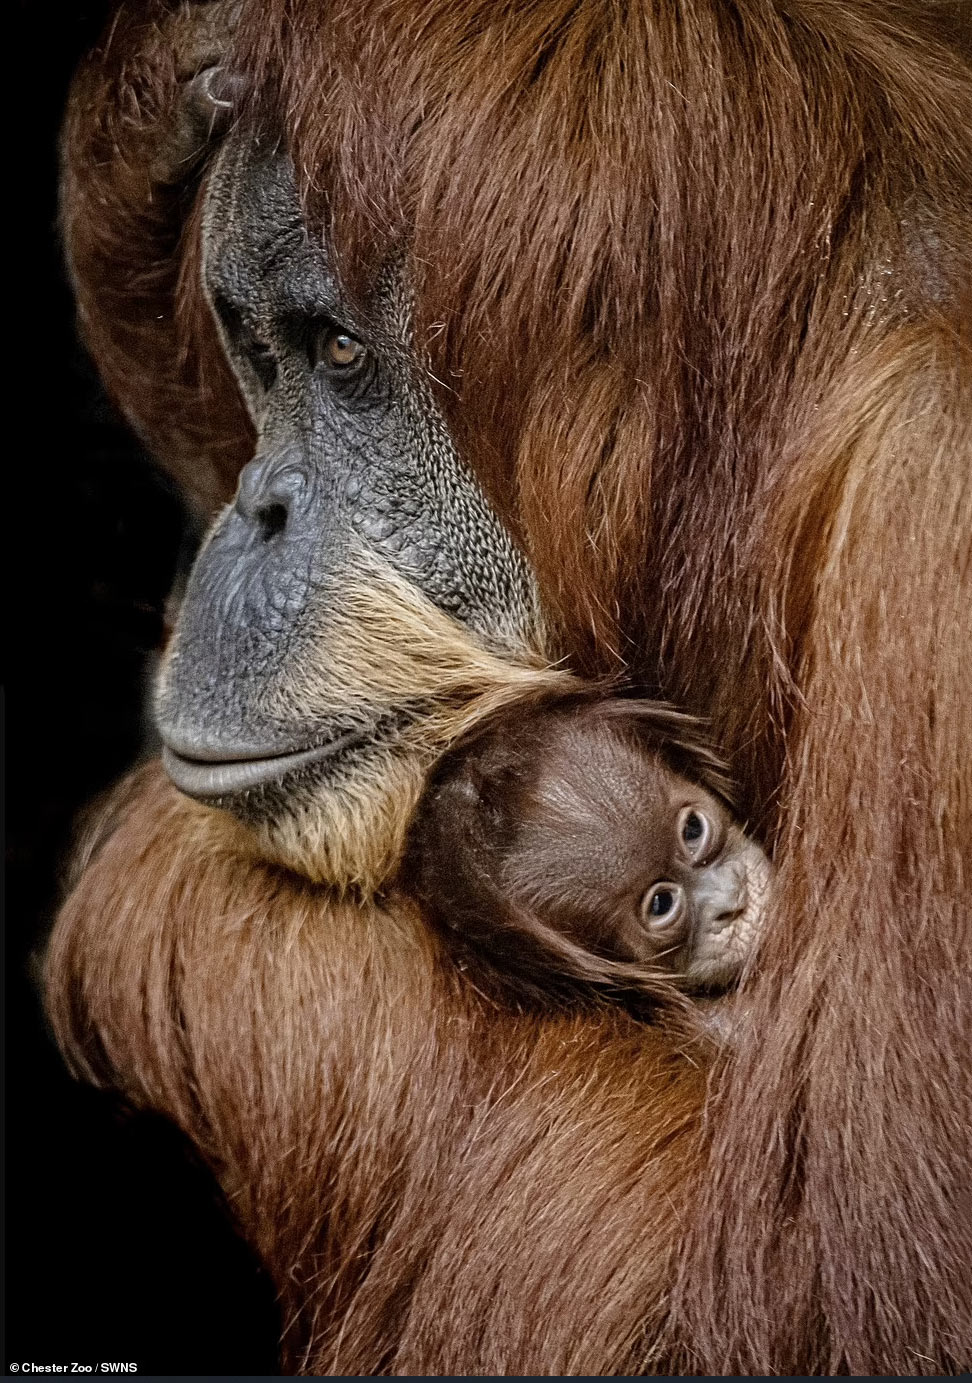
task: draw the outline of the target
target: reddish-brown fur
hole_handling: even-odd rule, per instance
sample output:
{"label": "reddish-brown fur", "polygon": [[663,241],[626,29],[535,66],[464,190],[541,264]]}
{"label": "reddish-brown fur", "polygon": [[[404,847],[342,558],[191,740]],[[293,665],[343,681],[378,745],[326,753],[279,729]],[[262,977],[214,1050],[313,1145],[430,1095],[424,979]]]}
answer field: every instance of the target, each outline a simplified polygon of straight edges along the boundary
{"label": "reddish-brown fur", "polygon": [[[150,776],[68,901],[51,953],[51,1005],[65,1046],[135,1098],[171,1112],[202,1144],[275,1272],[294,1319],[290,1360],[346,1372],[953,1372],[972,1360],[972,1079],[972,344],[972,81],[956,6],[808,0],[511,6],[488,0],[388,0],[353,6],[269,0],[245,6],[235,61],[254,80],[264,115],[287,127],[312,223],[327,223],[350,281],[361,285],[405,230],[420,344],[427,342],[455,438],[527,548],[566,653],[588,675],[618,670],[709,719],[778,864],[777,898],[739,1033],[704,1102],[699,1074],[674,1037],[598,1011],[532,1022],[481,1008],[407,908],[383,931],[336,923],[313,890],[245,856],[199,851],[196,813]],[[180,262],[193,283],[192,187],[153,189],[146,162],[155,115],[172,101],[171,35],[154,21],[121,23],[79,83],[68,135],[68,219],[87,334],[116,396],[181,476],[196,445],[205,459],[193,483],[206,499],[228,483],[247,432],[221,366],[213,368],[210,416],[188,442],[177,400],[211,357],[204,314],[183,294],[181,336],[171,323]],[[468,1132],[486,1099],[482,1138]]]}
{"label": "reddish-brown fur", "polygon": [[[61,918],[49,959],[55,1024],[80,1073],[172,1115],[215,1167],[243,1229],[264,1256],[282,1295],[285,1367],[340,1375],[636,1372],[659,1331],[672,1268],[672,1221],[684,1217],[704,1085],[703,1048],[606,1008],[543,1020],[512,1014],[484,998],[449,966],[413,907],[396,895],[369,907],[330,901],[319,889],[245,856],[228,821],[181,798],[152,764],[122,792]],[[636,1092],[652,1116],[629,1118],[628,1099]]]}
{"label": "reddish-brown fur", "polygon": [[161,452],[167,465],[191,498],[208,510],[233,491],[237,472],[252,454],[252,430],[219,345],[216,329],[200,295],[198,208],[192,201],[200,162],[196,131],[176,118],[179,83],[221,50],[203,23],[172,22],[160,33],[159,21],[169,6],[130,6],[116,14],[98,54],[81,69],[74,84],[64,129],[62,216],[70,251],[80,323],[107,387],[148,444]]}

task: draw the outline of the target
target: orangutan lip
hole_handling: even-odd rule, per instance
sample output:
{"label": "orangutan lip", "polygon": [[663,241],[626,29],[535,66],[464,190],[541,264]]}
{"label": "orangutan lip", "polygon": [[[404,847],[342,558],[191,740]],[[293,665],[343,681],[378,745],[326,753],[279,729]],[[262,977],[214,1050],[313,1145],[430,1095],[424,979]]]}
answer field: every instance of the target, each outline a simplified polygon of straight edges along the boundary
{"label": "orangutan lip", "polygon": [[352,732],[321,745],[286,753],[239,759],[200,759],[183,756],[166,745],[161,753],[163,766],[172,783],[185,794],[203,800],[226,797],[277,781],[290,773],[335,755],[360,738],[360,732]]}

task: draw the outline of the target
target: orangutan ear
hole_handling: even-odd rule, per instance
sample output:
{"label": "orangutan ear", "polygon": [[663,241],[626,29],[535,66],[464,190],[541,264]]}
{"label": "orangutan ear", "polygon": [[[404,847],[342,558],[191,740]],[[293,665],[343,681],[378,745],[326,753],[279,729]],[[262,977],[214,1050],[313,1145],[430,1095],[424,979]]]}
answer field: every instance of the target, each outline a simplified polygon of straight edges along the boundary
{"label": "orangutan ear", "polygon": [[241,75],[221,65],[206,66],[180,85],[169,122],[160,127],[158,150],[149,167],[153,180],[165,184],[179,183],[193,173],[203,159],[230,127],[247,87]]}
{"label": "orangutan ear", "polygon": [[225,62],[239,15],[239,0],[218,0],[184,6],[158,20],[158,35],[170,66],[169,102],[161,104],[152,132],[153,152],[146,165],[152,180],[165,185],[179,183],[194,173],[207,152],[229,127],[247,86],[241,75],[227,68]]}

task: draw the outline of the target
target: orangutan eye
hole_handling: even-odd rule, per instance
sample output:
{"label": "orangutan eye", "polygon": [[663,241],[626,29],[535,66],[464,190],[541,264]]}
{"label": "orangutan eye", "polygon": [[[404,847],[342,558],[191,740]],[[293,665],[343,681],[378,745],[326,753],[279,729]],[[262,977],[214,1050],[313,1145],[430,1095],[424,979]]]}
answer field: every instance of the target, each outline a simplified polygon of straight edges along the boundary
{"label": "orangutan eye", "polygon": [[318,377],[327,381],[327,387],[345,402],[363,405],[377,400],[379,374],[376,353],[345,328],[329,323],[313,324],[307,344],[308,357],[312,368],[318,371]]}
{"label": "orangutan eye", "polygon": [[645,895],[642,901],[642,913],[646,921],[655,928],[669,927],[682,913],[684,897],[683,892],[679,885],[668,881],[655,884]]}
{"label": "orangutan eye", "polygon": [[335,372],[349,373],[358,371],[364,364],[368,357],[368,350],[357,338],[338,328],[334,328],[323,333],[318,349],[317,360]]}
{"label": "orangutan eye", "polygon": [[344,328],[331,324],[315,326],[308,343],[308,353],[311,366],[327,381],[328,387],[346,402],[361,405],[377,401],[379,373],[376,353]]}
{"label": "orangutan eye", "polygon": [[707,816],[696,808],[685,808],[679,816],[678,827],[679,839],[690,858],[697,859],[704,855],[709,846],[714,834],[713,827]]}

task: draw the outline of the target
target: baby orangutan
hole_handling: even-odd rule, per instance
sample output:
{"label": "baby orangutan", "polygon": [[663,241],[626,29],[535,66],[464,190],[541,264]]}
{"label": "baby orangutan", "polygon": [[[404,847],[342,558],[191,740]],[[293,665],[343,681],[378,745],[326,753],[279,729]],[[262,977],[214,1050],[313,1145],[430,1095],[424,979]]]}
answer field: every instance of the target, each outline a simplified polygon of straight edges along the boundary
{"label": "baby orangutan", "polygon": [[662,705],[583,693],[513,707],[480,727],[440,763],[413,824],[403,877],[434,921],[503,984],[540,999],[582,987],[658,994],[660,979],[694,992],[722,990],[736,980],[757,936],[770,884],[771,866],[763,850],[746,836],[727,805],[730,789],[721,765],[699,736],[697,722]]}

